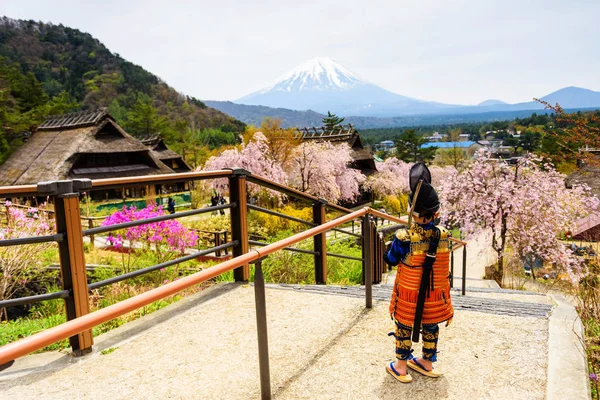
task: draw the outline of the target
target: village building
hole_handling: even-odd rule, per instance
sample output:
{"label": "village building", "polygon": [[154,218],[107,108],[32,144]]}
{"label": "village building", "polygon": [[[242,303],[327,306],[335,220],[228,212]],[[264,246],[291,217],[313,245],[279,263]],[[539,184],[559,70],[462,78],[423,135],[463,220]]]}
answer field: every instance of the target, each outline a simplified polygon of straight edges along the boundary
{"label": "village building", "polygon": [[[150,149],[140,141],[125,132],[108,113],[105,108],[55,116],[49,118],[33,131],[25,144],[12,154],[0,168],[0,182],[1,186],[36,184],[40,182],[47,181],[89,178],[96,179],[168,174],[176,171],[160,160],[161,154],[165,154],[165,162],[176,158],[170,151]],[[101,192],[95,191],[91,193],[93,200],[121,199],[135,197],[155,196],[162,189],[157,185],[134,188],[105,190]]]}
{"label": "village building", "polygon": [[385,141],[381,141],[377,146],[377,150],[380,150],[389,151],[394,148],[395,148],[395,142],[391,140],[383,140]]}
{"label": "village building", "polygon": [[440,133],[436,131],[430,136],[426,137],[427,140],[431,142],[439,142],[445,140],[445,138],[449,135],[445,134],[440,134]]}
{"label": "village building", "polygon": [[421,145],[421,148],[437,147],[435,158],[433,160],[433,164],[447,164],[449,153],[454,151],[458,151],[462,159],[471,159],[477,151],[483,147],[485,147],[477,142],[469,141],[459,141],[457,142],[431,142]]}

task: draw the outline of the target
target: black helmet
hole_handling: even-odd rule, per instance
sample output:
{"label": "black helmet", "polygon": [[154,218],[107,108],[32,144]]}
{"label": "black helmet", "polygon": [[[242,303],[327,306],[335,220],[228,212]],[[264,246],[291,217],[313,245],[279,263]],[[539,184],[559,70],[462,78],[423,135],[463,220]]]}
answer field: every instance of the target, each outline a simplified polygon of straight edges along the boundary
{"label": "black helmet", "polygon": [[414,194],[418,186],[419,181],[422,181],[421,187],[418,194],[414,208],[413,213],[418,216],[424,216],[428,214],[433,214],[440,209],[440,204],[438,196],[435,190],[431,185],[431,173],[425,164],[421,162],[416,162],[411,168],[409,175],[409,184],[411,192],[409,195],[409,206],[412,206]]}

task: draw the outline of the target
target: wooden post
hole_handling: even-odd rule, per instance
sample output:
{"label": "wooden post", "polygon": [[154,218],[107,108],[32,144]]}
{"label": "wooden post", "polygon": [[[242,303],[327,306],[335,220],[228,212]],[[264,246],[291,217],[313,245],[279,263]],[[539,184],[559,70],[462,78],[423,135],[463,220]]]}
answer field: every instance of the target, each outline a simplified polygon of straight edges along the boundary
{"label": "wooden post", "polygon": [[372,276],[373,268],[373,237],[372,235],[373,231],[371,225],[371,218],[368,214],[363,217],[362,228],[363,244],[362,242],[364,280],[366,300],[366,308],[372,308],[372,292],[373,274]]}
{"label": "wooden post", "polygon": [[[229,179],[229,189],[230,203],[236,203],[236,207],[230,209],[230,215],[232,235],[232,241],[238,241],[238,245],[233,248],[233,257],[239,256],[248,252],[249,248],[248,237],[247,212],[247,202],[246,177],[251,172],[237,168],[233,168],[233,174]],[[250,277],[250,272],[249,265],[247,264],[234,270],[234,280],[237,282],[247,282]]]}
{"label": "wooden post", "polygon": [[[315,279],[316,284],[326,284],[327,278],[327,261],[326,257],[327,253],[326,232],[313,236],[314,244],[314,251],[318,253],[314,255]],[[326,206],[327,202],[320,198],[318,202],[313,204],[313,221],[315,224],[320,225],[326,222]]]}
{"label": "wooden post", "polygon": [[[92,218],[90,217],[88,217],[88,228],[90,229],[94,228],[94,223]],[[94,248],[95,246],[95,235],[90,235],[90,240],[91,248]]]}
{"label": "wooden post", "polygon": [[450,288],[453,288],[454,274],[454,254],[453,243],[451,240],[449,244],[450,248],[450,256],[451,260],[450,265]]}
{"label": "wooden post", "polygon": [[[217,247],[221,245],[221,237],[220,232],[214,232],[214,235],[215,247]],[[222,256],[221,255],[221,250],[217,250],[215,255],[218,257]]]}
{"label": "wooden post", "polygon": [[466,272],[467,264],[467,252],[466,245],[463,245],[463,251],[462,278],[462,290],[461,292],[463,296],[466,294],[466,278],[467,270]]}
{"label": "wooden post", "polygon": [[264,276],[262,270],[262,260],[258,260],[255,264],[255,279],[254,283],[255,291],[255,301],[257,325],[259,360],[260,381],[261,391],[261,399],[271,399],[270,369],[269,362],[268,339],[266,308],[266,302]]}
{"label": "wooden post", "polygon": [[[80,317],[89,313],[89,302],[86,270],[83,247],[82,225],[80,216],[79,195],[73,188],[74,181],[59,181],[54,199],[56,224],[57,232],[65,235],[65,240],[58,243],[63,289],[72,292],[71,296],[65,299],[67,320],[71,320]],[[74,354],[78,356],[90,351],[93,344],[93,338],[91,329],[72,336],[69,340]]]}

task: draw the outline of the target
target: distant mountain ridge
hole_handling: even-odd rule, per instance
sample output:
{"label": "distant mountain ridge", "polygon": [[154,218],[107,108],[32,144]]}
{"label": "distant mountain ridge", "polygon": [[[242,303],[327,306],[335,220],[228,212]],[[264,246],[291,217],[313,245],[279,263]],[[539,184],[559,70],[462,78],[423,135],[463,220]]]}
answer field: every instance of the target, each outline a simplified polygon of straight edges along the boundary
{"label": "distant mountain ridge", "polygon": [[[391,128],[409,126],[457,124],[464,123],[501,121],[528,117],[534,112],[538,114],[549,113],[549,110],[510,110],[508,111],[491,111],[476,113],[421,115],[390,117],[369,117],[353,116],[345,117],[344,123],[350,123],[360,129],[375,128]],[[310,110],[306,111],[300,111],[262,106],[252,106],[236,104],[231,102],[215,101],[204,101],[208,106],[218,109],[248,124],[258,126],[266,118],[276,118],[282,121],[281,127],[315,127],[323,125],[322,118],[326,116]],[[565,109],[566,112],[571,112],[590,109],[574,108],[576,109]]]}
{"label": "distant mountain ridge", "polygon": [[[535,101],[513,104],[509,104],[500,100],[487,100],[475,106],[447,104],[413,98],[394,93],[368,82],[337,62],[328,58],[318,57],[306,62],[281,77],[272,85],[234,101],[237,104],[283,108],[293,110],[312,110],[323,114],[329,111],[345,116],[374,117],[395,117],[417,115],[448,115],[533,110],[542,110],[545,106]],[[577,87],[566,87],[540,98],[553,104],[560,103],[563,108],[589,108],[600,107],[600,92]],[[532,94],[532,99],[540,95]]]}
{"label": "distant mountain ridge", "polygon": [[[177,142],[182,123],[192,121],[197,129],[208,128],[217,128],[232,132],[242,132],[245,128],[243,123],[217,110],[208,107],[198,99],[178,92],[155,75],[113,53],[98,40],[87,33],[61,25],[33,21],[18,20],[0,16],[0,94],[6,93],[12,97],[18,93],[10,84],[16,80],[16,76],[22,76],[31,81],[32,86],[41,90],[40,96],[52,99],[62,94],[66,95],[80,107],[87,109],[107,107],[120,124],[128,127],[127,115],[141,99],[154,109],[156,121],[162,131],[153,133],[165,133],[168,127],[173,142]],[[27,116],[29,125],[40,124],[46,115]],[[23,114],[30,110],[20,104],[14,111]],[[16,103],[11,97],[7,104]],[[128,132],[135,135],[143,132]]]}

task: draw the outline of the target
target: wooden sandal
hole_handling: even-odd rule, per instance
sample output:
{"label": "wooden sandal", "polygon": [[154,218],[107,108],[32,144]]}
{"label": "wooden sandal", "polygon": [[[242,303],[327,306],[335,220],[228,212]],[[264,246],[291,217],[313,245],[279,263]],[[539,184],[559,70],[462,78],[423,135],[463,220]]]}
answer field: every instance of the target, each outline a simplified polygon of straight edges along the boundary
{"label": "wooden sandal", "polygon": [[413,380],[412,376],[408,374],[408,372],[404,375],[402,375],[395,370],[394,365],[393,367],[394,362],[392,361],[386,368],[387,372],[391,375],[397,380],[403,383],[408,383],[412,381]]}
{"label": "wooden sandal", "polygon": [[442,376],[442,373],[433,370],[433,365],[431,371],[428,370],[415,359],[417,358],[412,358],[407,362],[407,366],[423,375],[426,376],[434,378],[438,378]]}

